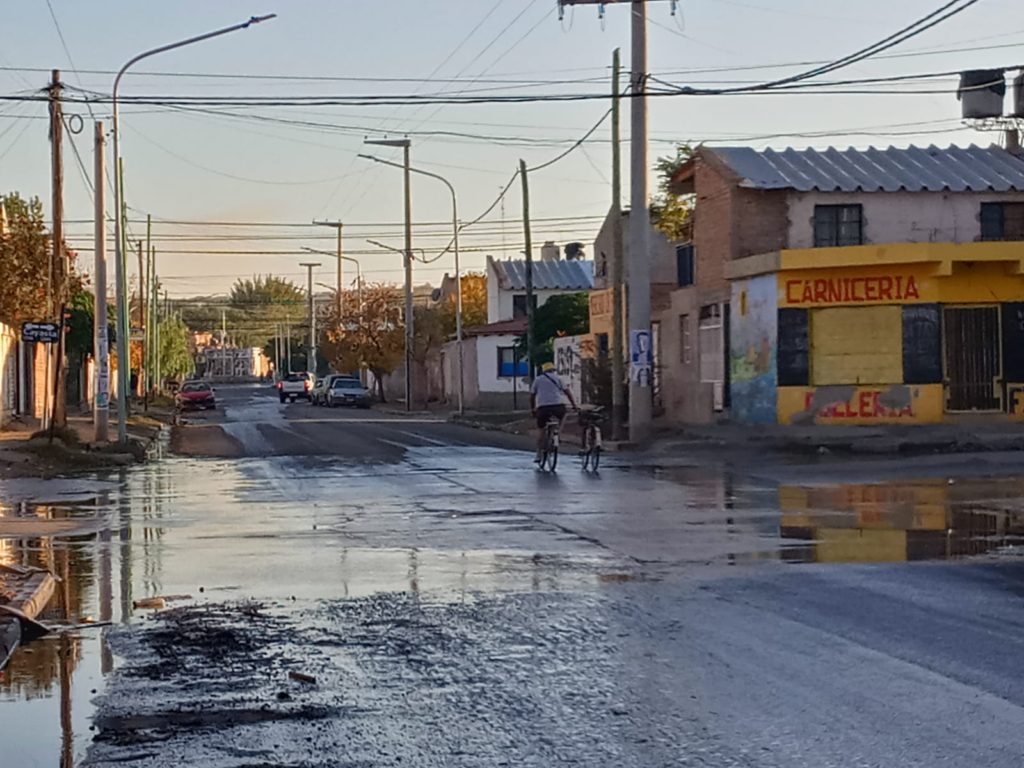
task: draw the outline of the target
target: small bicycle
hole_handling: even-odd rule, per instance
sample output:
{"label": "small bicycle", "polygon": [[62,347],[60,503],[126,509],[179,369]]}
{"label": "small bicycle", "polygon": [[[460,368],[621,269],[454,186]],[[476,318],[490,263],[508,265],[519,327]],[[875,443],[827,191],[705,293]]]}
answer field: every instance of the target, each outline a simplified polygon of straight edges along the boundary
{"label": "small bicycle", "polygon": [[583,472],[597,473],[599,468],[602,445],[602,437],[601,424],[604,418],[603,408],[599,407],[584,408],[579,411],[579,421],[582,432],[581,456]]}
{"label": "small bicycle", "polygon": [[541,455],[541,460],[538,465],[540,470],[554,472],[557,466],[560,437],[561,420],[553,416],[546,422],[543,449]]}

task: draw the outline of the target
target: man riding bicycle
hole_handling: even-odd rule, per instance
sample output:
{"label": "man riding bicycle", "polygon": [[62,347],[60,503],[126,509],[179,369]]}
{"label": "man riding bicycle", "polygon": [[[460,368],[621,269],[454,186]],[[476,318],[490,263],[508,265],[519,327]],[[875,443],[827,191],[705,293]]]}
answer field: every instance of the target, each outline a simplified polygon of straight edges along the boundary
{"label": "man riding bicycle", "polygon": [[555,371],[555,366],[549,362],[543,364],[541,374],[534,379],[531,388],[530,401],[531,411],[537,420],[538,431],[536,463],[541,462],[545,445],[545,429],[549,420],[556,419],[561,423],[566,414],[566,407],[562,396],[566,397],[574,409],[577,407],[574,397]]}

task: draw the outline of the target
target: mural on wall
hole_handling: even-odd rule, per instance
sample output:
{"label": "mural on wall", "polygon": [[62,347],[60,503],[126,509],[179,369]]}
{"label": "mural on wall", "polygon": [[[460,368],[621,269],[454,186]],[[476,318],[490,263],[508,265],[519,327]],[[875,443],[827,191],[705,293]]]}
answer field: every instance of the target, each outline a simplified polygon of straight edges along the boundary
{"label": "mural on wall", "polygon": [[776,368],[776,353],[778,302],[777,280],[773,274],[733,282],[730,309],[730,344],[731,406],[733,417],[738,421],[754,423],[774,423],[777,419],[776,396],[777,381]]}
{"label": "mural on wall", "polygon": [[583,403],[583,360],[596,357],[596,344],[593,335],[582,336],[560,337],[554,339],[554,351],[556,372],[578,403]]}

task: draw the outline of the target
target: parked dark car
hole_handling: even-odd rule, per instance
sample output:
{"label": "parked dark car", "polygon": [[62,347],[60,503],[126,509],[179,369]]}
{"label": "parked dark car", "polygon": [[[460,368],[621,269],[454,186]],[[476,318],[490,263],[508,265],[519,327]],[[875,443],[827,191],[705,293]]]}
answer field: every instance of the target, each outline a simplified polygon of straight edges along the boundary
{"label": "parked dark car", "polygon": [[340,405],[355,406],[361,408],[369,408],[372,402],[369,390],[357,379],[349,377],[339,376],[332,380],[330,388],[327,392],[326,399],[328,407],[334,407]]}
{"label": "parked dark car", "polygon": [[202,381],[191,381],[183,384],[175,396],[176,405],[182,410],[197,409],[212,409],[216,408],[215,392],[210,384]]}

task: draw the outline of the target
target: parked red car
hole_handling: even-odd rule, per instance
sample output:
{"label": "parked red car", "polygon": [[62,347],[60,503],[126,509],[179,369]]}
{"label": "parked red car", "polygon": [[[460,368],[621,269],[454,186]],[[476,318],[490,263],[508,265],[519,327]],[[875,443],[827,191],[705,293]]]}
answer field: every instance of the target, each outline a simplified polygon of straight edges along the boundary
{"label": "parked red car", "polygon": [[178,407],[183,410],[194,409],[214,409],[216,405],[214,390],[208,383],[197,381],[183,383],[175,397],[175,401]]}

